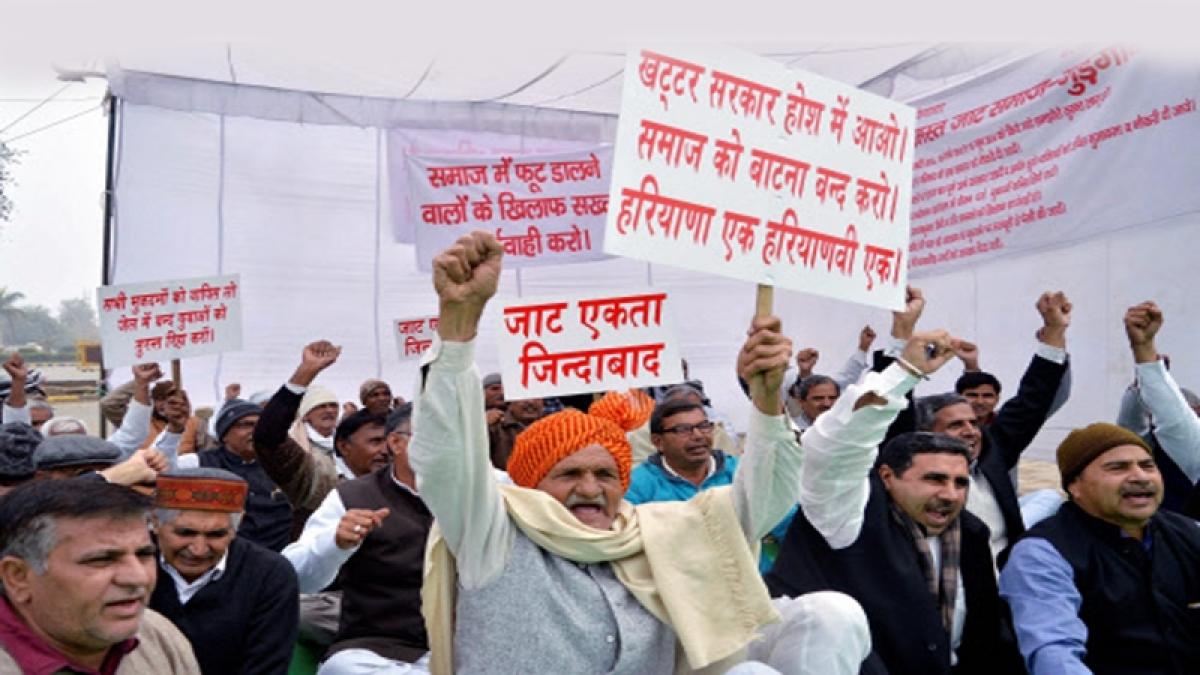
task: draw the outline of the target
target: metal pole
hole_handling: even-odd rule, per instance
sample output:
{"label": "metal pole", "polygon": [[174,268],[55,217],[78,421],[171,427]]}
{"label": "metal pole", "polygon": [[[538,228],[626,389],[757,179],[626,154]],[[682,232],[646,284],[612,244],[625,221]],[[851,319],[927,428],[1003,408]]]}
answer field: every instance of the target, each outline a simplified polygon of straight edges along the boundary
{"label": "metal pole", "polygon": [[[118,108],[118,99],[108,92],[108,131],[105,179],[101,285],[109,285],[111,281],[111,263],[113,239],[113,221],[114,205],[116,136]],[[108,392],[105,384],[103,351],[101,348],[99,361],[100,373],[100,391],[102,395]],[[107,422],[101,409],[99,415],[100,437],[107,437]]]}

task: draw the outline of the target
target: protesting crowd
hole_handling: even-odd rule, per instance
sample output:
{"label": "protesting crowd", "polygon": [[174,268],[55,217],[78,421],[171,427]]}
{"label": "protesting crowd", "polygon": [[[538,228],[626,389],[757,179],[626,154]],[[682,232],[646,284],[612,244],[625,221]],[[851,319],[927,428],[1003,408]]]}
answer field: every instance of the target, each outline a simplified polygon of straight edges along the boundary
{"label": "protesting crowd", "polygon": [[[1169,310],[1148,301],[1126,310],[1124,323],[1135,375],[1114,416],[1071,431],[1055,450],[1062,489],[1020,490],[1015,468],[1046,422],[1070,397],[1072,368],[1101,366],[1071,361],[1068,336],[1077,309],[1061,291],[1029,299],[1042,319],[1024,373],[984,373],[976,344],[919,322],[928,298],[912,287],[885,337],[868,327],[847,339],[848,358],[836,372],[820,373],[817,350],[793,346],[786,317],[755,315],[727,367],[747,392],[744,400],[711,401],[698,380],[599,395],[508,400],[499,374],[480,375],[474,364],[480,320],[499,283],[503,249],[490,233],[465,235],[432,262],[438,306],[437,338],[422,359],[418,390],[405,402],[382,380],[366,379],[357,402],[342,401],[320,381],[342,350],[316,335],[297,339],[294,371],[281,370],[279,389],[246,397],[235,384],[209,421],[195,414],[187,392],[152,363],[132,367],[132,380],[106,396],[100,410],[116,430],[101,439],[79,419],[56,416],[40,376],[17,355],[6,358],[0,445],[0,673],[286,674],[300,651],[317,654],[319,673],[812,674],[1200,674],[1200,398],[1177,385],[1155,343]],[[935,370],[962,369],[953,392],[923,384]],[[734,429],[728,411],[747,410],[745,430]]]}

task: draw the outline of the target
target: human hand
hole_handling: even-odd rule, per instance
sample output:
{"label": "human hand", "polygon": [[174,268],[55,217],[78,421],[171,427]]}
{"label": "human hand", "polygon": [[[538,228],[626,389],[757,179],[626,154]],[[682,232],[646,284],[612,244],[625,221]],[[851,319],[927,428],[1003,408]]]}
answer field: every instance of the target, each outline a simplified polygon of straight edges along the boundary
{"label": "human hand", "polygon": [[976,344],[964,340],[960,340],[955,343],[954,349],[954,353],[963,363],[965,372],[976,372],[980,370],[978,363],[979,355],[979,350]]}
{"label": "human hand", "polygon": [[906,340],[912,337],[917,323],[925,307],[926,302],[922,292],[919,288],[910,286],[906,287],[905,307],[903,311],[893,312],[892,337]]}
{"label": "human hand", "polygon": [[440,306],[438,330],[440,337],[447,341],[467,341],[475,337],[480,316],[486,303],[496,292],[499,280],[503,250],[492,233],[481,230],[477,230],[460,238],[450,247],[437,256],[433,262],[433,279]]}
{"label": "human hand", "polygon": [[799,378],[804,379],[812,374],[816,364],[819,360],[819,351],[814,348],[805,348],[796,353],[796,361],[799,371]]}
{"label": "human hand", "polygon": [[858,351],[863,352],[868,352],[872,344],[876,337],[876,334],[870,325],[866,325],[860,332],[858,342]]}
{"label": "human hand", "polygon": [[241,384],[236,382],[226,385],[224,392],[224,400],[227,401],[239,398],[241,393]]}
{"label": "human hand", "polygon": [[1048,345],[1065,349],[1066,344],[1065,337],[1067,329],[1070,323],[1071,313],[1073,306],[1062,291],[1053,292],[1047,291],[1040,296],[1036,304],[1037,309],[1043,320],[1043,327],[1038,330],[1037,335],[1038,339]]}
{"label": "human hand", "polygon": [[305,346],[302,352],[302,361],[289,381],[300,386],[308,386],[318,374],[336,362],[341,352],[341,348],[326,340],[319,340]]}
{"label": "human hand", "polygon": [[1125,329],[1136,363],[1146,363],[1156,361],[1159,357],[1155,344],[1155,336],[1164,323],[1163,313],[1153,301],[1147,301],[1126,309],[1124,320]]}
{"label": "human hand", "polygon": [[390,514],[388,507],[376,510],[364,509],[350,509],[342,517],[335,532],[335,543],[338,548],[345,549],[350,549],[361,544],[370,533],[381,525],[384,518]]}
{"label": "human hand", "polygon": [[779,392],[792,351],[792,341],[781,333],[781,320],[775,316],[755,316],[747,333],[747,339],[739,352],[737,361],[738,375],[748,382],[753,382],[756,377],[762,377],[763,387],[750,387],[756,408],[765,415],[778,415],[783,410]]}

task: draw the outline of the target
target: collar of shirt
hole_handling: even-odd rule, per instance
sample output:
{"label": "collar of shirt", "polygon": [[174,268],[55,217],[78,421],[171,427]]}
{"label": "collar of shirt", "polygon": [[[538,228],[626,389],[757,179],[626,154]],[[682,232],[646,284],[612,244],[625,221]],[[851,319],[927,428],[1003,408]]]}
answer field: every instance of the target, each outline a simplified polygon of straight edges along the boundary
{"label": "collar of shirt", "polygon": [[420,496],[417,490],[407,485],[398,479],[396,477],[394,470],[392,471],[390,465],[388,473],[393,483],[401,488],[419,498]]}
{"label": "collar of shirt", "polygon": [[[710,455],[707,471],[701,483],[701,484],[713,475],[716,469],[716,461],[715,457]],[[689,480],[682,476],[671,467],[664,457],[661,466],[670,474],[685,481]]]}
{"label": "collar of shirt", "polygon": [[88,675],[111,675],[116,672],[123,658],[138,646],[137,637],[130,638],[118,643],[111,648],[99,670],[76,665],[48,644],[24,622],[11,606],[6,598],[0,595],[0,644],[26,675],[51,675],[65,670]]}
{"label": "collar of shirt", "polygon": [[197,593],[208,584],[219,579],[225,571],[228,557],[228,550],[222,557],[215,566],[200,576],[193,582],[186,581],[173,566],[166,562],[161,553],[159,557],[160,565],[174,581],[181,606],[185,605]]}
{"label": "collar of shirt", "polygon": [[345,463],[344,460],[340,454],[334,453],[333,458],[338,476],[342,478],[351,479],[355,477],[354,473],[349,468]]}

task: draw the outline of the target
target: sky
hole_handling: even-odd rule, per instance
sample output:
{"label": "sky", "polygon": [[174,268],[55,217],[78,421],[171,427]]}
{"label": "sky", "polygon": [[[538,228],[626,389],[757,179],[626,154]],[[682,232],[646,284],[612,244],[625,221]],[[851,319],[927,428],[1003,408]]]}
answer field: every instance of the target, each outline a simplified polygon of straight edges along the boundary
{"label": "sky", "polygon": [[[62,299],[94,296],[95,287],[100,283],[107,120],[101,108],[106,83],[95,80],[63,87],[47,61],[41,70],[31,67],[15,72],[0,65],[0,130],[0,139],[13,139],[8,146],[22,153],[11,170],[15,183],[5,188],[14,205],[8,222],[0,221],[0,286],[24,293],[28,304],[40,304],[55,310]],[[31,113],[34,106],[61,89],[59,95]],[[54,124],[80,112],[80,117]]]}

